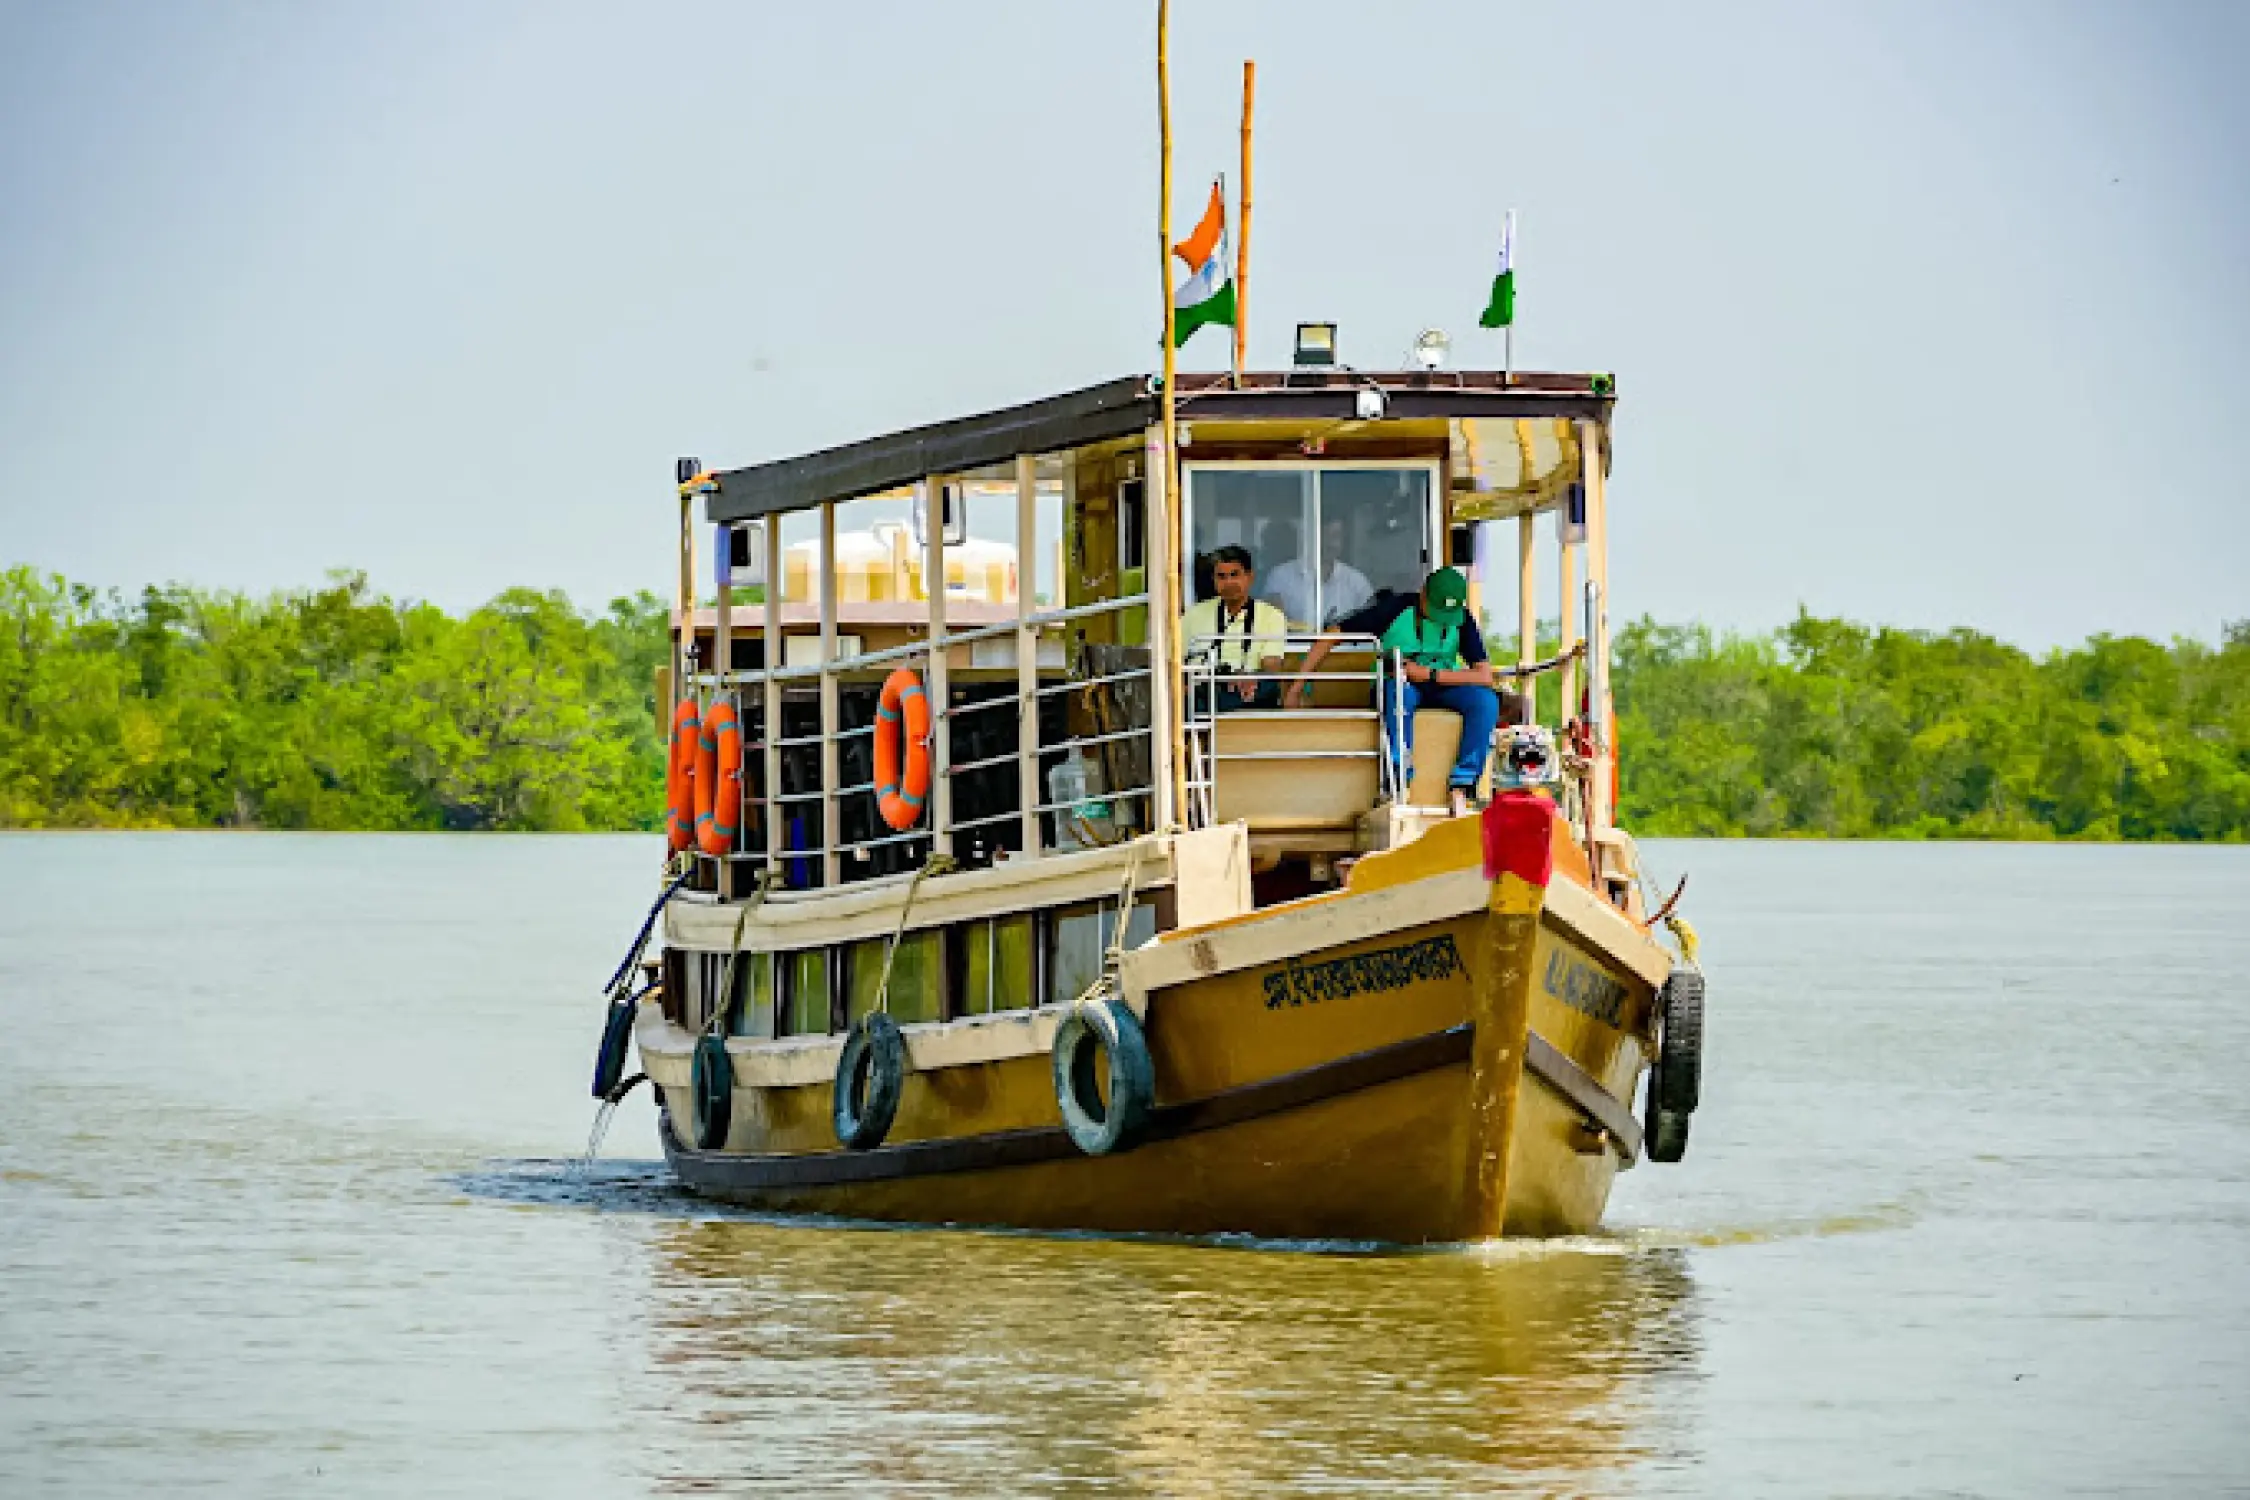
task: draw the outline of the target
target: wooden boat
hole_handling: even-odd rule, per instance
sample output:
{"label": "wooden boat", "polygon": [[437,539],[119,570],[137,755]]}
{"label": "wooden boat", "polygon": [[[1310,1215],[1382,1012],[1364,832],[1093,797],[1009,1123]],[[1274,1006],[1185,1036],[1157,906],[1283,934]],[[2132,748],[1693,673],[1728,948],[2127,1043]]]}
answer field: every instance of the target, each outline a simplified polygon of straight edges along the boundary
{"label": "wooden boat", "polygon": [[[702,759],[703,841],[675,851],[651,983],[617,988],[604,1088],[614,1094],[626,1024],[661,1105],[663,1151],[691,1191],[764,1209],[870,1219],[1111,1231],[1418,1242],[1585,1232],[1599,1223],[1615,1174],[1646,1156],[1678,1160],[1698,1087],[1701,978],[1648,910],[1632,838],[1614,823],[1604,496],[1614,389],[1607,376],[1423,370],[1379,376],[1315,367],[1177,379],[1178,464],[1166,447],[1154,381],[1132,377],[986,414],[730,471],[681,461],[681,586],[667,724],[708,722],[722,701],[742,727],[742,778],[713,785],[699,727],[678,735],[684,776]],[[1462,721],[1432,708],[1416,715],[1414,766],[1384,751],[1380,679],[1405,668],[1323,609],[1369,590],[1410,594],[1447,561],[1472,573],[1472,612],[1516,584],[1515,680],[1559,683],[1545,727],[1504,730],[1481,812],[1449,810],[1446,780]],[[1227,543],[1249,546],[1265,579],[1296,562],[1299,613],[1241,680],[1297,680],[1316,640],[1333,646],[1300,707],[1215,709],[1224,679],[1206,639],[1183,639],[1180,601],[1207,586],[1208,556]],[[925,807],[875,782],[876,741],[900,750],[901,669],[927,698]],[[1561,640],[1538,660],[1538,517],[1558,518]],[[696,609],[697,502],[715,529],[716,607]]]}

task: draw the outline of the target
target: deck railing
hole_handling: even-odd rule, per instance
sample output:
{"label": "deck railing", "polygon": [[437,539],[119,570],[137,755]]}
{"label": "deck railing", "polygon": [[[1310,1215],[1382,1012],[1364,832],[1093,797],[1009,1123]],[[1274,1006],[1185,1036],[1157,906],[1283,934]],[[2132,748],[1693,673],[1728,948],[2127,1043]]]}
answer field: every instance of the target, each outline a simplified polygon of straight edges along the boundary
{"label": "deck railing", "polygon": [[[1225,667],[1218,658],[1221,636],[1196,636],[1186,640],[1185,722],[1189,763],[1185,778],[1191,827],[1205,827],[1217,822],[1217,787],[1221,765],[1227,762],[1292,761],[1324,762],[1376,760],[1380,790],[1386,797],[1399,795],[1399,778],[1380,726],[1381,704],[1400,702],[1395,691],[1387,695],[1377,692],[1374,704],[1365,709],[1315,709],[1325,720],[1378,724],[1375,747],[1342,746],[1284,750],[1220,750],[1217,726],[1222,716],[1260,712],[1254,707],[1220,710],[1220,693],[1242,683],[1348,682],[1366,685],[1371,679],[1365,669],[1322,671],[1246,671]],[[1275,647],[1283,654],[1305,651],[1322,639],[1338,647],[1376,650],[1379,644],[1372,634],[1225,635],[1223,643]],[[1398,656],[1394,651],[1383,669],[1397,679]],[[1251,659],[1263,661],[1266,657],[1252,650]]]}
{"label": "deck railing", "polygon": [[[818,862],[823,886],[839,883],[842,859],[921,842],[950,855],[961,854],[957,836],[1016,824],[1016,846],[1007,857],[1036,857],[1050,848],[1040,823],[1043,816],[1068,818],[1087,802],[1148,804],[1155,796],[1154,782],[1114,787],[1090,784],[1084,798],[1050,798],[1043,770],[1073,756],[1097,767],[1100,747],[1154,735],[1153,722],[1042,741],[1040,707],[1048,698],[1151,678],[1152,666],[1043,681],[1038,668],[1040,642],[1047,634],[1150,605],[1146,592],[1108,600],[1023,614],[1012,620],[957,631],[938,626],[927,639],[802,665],[701,671],[689,676],[689,686],[703,698],[756,688],[765,691],[764,731],[744,752],[766,758],[767,774],[744,777],[743,811],[756,810],[766,834],[765,848],[740,848],[709,863],[729,865]],[[901,665],[917,665],[931,703],[932,798],[925,824],[850,841],[841,837],[841,807],[846,798],[874,796],[872,779],[789,792],[779,787],[779,752],[854,741],[874,735],[876,724],[845,728],[838,722],[838,690],[846,678],[862,679]],[[1017,691],[956,704],[948,701],[940,658],[956,649],[1008,638],[1016,640]],[[953,796],[937,794],[940,784],[1012,764],[1018,768],[1016,807],[964,818],[952,816]],[[1004,708],[1014,708],[1019,730],[1015,749],[962,762],[953,757],[956,724]],[[820,733],[785,736],[778,733],[785,690],[819,687]],[[809,845],[789,842],[783,831],[789,808],[815,804],[822,806],[820,841]],[[1083,837],[1053,839],[1055,845],[1075,847]],[[1157,765],[1152,743],[1143,765]]]}

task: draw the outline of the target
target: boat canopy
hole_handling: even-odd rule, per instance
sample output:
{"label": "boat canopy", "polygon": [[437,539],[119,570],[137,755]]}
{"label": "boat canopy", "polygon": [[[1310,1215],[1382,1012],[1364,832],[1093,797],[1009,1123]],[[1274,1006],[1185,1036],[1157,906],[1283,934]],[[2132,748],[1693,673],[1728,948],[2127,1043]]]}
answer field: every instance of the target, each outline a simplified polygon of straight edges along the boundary
{"label": "boat canopy", "polygon": [[[812,453],[716,473],[706,512],[713,522],[739,522],[896,489],[932,475],[953,474],[1004,464],[1018,456],[1056,453],[1137,435],[1158,424],[1160,399],[1155,378],[1135,375],[995,411],[896,432]],[[1286,371],[1180,375],[1176,418],[1196,431],[1254,424],[1270,437],[1276,423],[1308,433],[1344,425],[1363,427],[1362,393],[1380,394],[1386,427],[1402,439],[1410,434],[1393,424],[1551,417],[1607,424],[1615,394],[1608,375],[1450,371],[1369,373],[1299,369]]]}
{"label": "boat canopy", "polygon": [[[936,854],[968,868],[1128,841],[1167,830],[1244,824],[1259,869],[1294,860],[1317,886],[1354,854],[1417,834],[1414,817],[1443,814],[1457,717],[1426,709],[1417,758],[1441,774],[1415,774],[1386,748],[1377,639],[1352,621],[1386,598],[1411,597],[1432,567],[1463,569],[1499,675],[1521,688],[1552,673],[1560,690],[1511,699],[1586,747],[1578,819],[1590,836],[1609,825],[1605,500],[1615,383],[1604,374],[1305,369],[1178,376],[1175,449],[1167,463],[1159,383],[1143,375],[789,458],[716,472],[682,460],[679,597],[669,699],[728,697],[738,705],[744,741],[738,842],[704,856],[704,888],[737,895],[755,878],[818,890],[915,871]],[[1233,643],[1245,663],[1219,664],[1226,643],[1191,635],[1220,557],[1252,553],[1273,634]],[[900,804],[873,758],[900,673],[928,692],[927,799]],[[1535,518],[1555,515],[1556,594],[1543,640],[1534,581]],[[697,568],[695,502],[715,529],[712,578]]]}

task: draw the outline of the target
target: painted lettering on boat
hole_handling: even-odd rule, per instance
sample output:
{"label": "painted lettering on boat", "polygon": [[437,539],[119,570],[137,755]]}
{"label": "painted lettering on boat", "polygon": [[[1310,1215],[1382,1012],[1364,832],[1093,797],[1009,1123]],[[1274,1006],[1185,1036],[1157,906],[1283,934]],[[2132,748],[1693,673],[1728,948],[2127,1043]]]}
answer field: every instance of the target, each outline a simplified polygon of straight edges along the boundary
{"label": "painted lettering on boat", "polygon": [[1370,952],[1314,963],[1301,963],[1291,958],[1280,970],[1262,976],[1266,1009],[1277,1009],[1406,988],[1414,983],[1451,978],[1464,970],[1452,935],[1443,934]]}
{"label": "painted lettering on boat", "polygon": [[1544,986],[1548,993],[1565,1005],[1611,1027],[1622,1029],[1628,990],[1624,984],[1590,964],[1559,949],[1551,952],[1544,976]]}

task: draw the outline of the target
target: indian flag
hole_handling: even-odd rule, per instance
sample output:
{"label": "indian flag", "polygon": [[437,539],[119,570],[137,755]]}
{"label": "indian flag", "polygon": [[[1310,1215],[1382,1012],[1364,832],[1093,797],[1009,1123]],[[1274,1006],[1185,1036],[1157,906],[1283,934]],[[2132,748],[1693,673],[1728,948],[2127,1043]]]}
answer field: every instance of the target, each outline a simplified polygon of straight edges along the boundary
{"label": "indian flag", "polygon": [[1510,327],[1514,321],[1515,285],[1512,261],[1515,216],[1512,210],[1506,215],[1497,271],[1492,283],[1487,307],[1479,319],[1480,326],[1488,328]]}
{"label": "indian flag", "polygon": [[1174,293],[1173,347],[1179,347],[1201,327],[1213,324],[1231,327],[1236,323],[1236,298],[1227,264],[1223,180],[1214,182],[1207,211],[1192,235],[1172,248],[1193,274]]}

